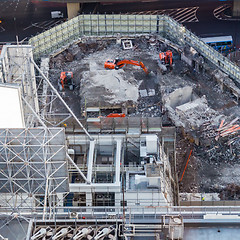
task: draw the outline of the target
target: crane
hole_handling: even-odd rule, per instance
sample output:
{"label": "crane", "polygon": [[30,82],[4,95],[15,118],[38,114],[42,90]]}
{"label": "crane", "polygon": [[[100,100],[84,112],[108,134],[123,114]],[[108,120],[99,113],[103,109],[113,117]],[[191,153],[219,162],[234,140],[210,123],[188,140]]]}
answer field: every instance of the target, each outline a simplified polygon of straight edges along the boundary
{"label": "crane", "polygon": [[116,59],[114,60],[107,60],[104,65],[104,68],[109,69],[115,69],[117,70],[129,64],[139,66],[143,69],[146,74],[150,73],[149,72],[145,65],[140,61],[130,60],[126,59],[120,60],[121,59]]}

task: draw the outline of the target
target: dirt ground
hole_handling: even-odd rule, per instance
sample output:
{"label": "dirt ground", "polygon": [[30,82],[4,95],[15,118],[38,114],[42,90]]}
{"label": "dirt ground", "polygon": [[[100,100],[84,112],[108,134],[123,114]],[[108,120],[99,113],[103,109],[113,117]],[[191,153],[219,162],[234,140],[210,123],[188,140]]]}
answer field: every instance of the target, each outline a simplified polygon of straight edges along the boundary
{"label": "dirt ground", "polygon": [[[163,108],[162,99],[163,94],[168,94],[179,88],[186,86],[191,86],[199,97],[206,96],[209,107],[219,112],[219,115],[223,115],[230,119],[240,115],[239,106],[235,104],[230,93],[221,91],[217,83],[212,79],[211,74],[205,72],[197,73],[193,68],[188,66],[185,62],[181,61],[179,53],[167,45],[156,40],[153,45],[149,38],[144,36],[133,39],[133,49],[127,50],[123,50],[121,46],[117,44],[115,39],[105,40],[85,39],[85,41],[80,43],[74,44],[68,49],[51,59],[50,64],[50,79],[56,88],[61,71],[73,71],[75,86],[74,92],[67,89],[60,93],[78,117],[81,117],[84,107],[89,106],[111,106],[115,104],[126,104],[135,106],[135,110],[128,116],[144,116],[153,117],[162,116],[164,120],[169,118]],[[188,157],[191,150],[193,150],[183,178],[180,184],[180,192],[217,192],[221,194],[222,199],[238,198],[238,183],[240,179],[240,164],[238,161],[240,154],[238,151],[238,143],[233,146],[234,151],[229,151],[228,138],[217,141],[213,139],[209,139],[208,144],[201,143],[199,147],[183,136],[181,129],[177,129],[177,167],[179,180],[181,177]],[[116,58],[142,61],[146,66],[150,72],[147,76],[140,67],[136,66],[128,65],[119,70],[108,70],[104,69],[104,62],[108,59],[116,59]],[[169,50],[173,50],[174,61],[173,70],[166,73],[162,74],[158,66],[159,52]],[[56,105],[55,112],[64,112],[64,109]],[[229,191],[233,187],[235,193]],[[209,66],[213,72],[214,66]]]}

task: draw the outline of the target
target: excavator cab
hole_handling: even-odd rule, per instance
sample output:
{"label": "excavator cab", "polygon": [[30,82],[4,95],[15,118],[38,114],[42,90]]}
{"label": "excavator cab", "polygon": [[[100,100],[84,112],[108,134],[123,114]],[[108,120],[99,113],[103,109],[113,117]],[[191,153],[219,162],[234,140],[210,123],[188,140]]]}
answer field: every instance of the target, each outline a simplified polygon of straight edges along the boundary
{"label": "excavator cab", "polygon": [[162,64],[165,64],[165,60],[166,56],[164,52],[160,52],[159,55],[160,60]]}
{"label": "excavator cab", "polygon": [[104,68],[109,69],[115,69],[116,63],[115,65],[115,60],[107,60],[104,64]]}
{"label": "excavator cab", "polygon": [[58,83],[59,90],[61,91],[66,87],[70,87],[68,88],[72,91],[74,89],[73,74],[72,72],[68,71],[64,72],[61,72],[60,79]]}

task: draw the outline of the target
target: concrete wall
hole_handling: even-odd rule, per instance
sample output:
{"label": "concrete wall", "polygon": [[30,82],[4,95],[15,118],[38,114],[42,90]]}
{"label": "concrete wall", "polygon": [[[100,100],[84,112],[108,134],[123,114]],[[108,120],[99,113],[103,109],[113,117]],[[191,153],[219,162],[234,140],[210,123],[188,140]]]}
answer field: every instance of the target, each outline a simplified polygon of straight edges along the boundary
{"label": "concrete wall", "polygon": [[178,106],[186,103],[192,100],[193,90],[192,92],[192,88],[193,87],[187,86],[183,88],[180,88],[171,93],[166,100],[166,105],[168,105],[174,109]]}

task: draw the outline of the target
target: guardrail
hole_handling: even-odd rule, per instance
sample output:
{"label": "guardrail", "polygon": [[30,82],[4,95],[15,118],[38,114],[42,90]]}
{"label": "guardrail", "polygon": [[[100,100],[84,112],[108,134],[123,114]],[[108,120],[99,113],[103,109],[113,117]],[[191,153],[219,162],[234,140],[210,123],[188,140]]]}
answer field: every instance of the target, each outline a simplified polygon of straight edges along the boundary
{"label": "guardrail", "polygon": [[[102,207],[98,206],[82,207],[64,207],[56,207],[51,209],[54,213],[55,219],[67,219],[71,218],[71,213],[77,213],[79,219],[97,219],[123,219],[123,214],[126,219],[145,219],[146,217],[149,219],[160,219],[164,215],[180,215],[187,219],[203,219],[203,216],[209,214],[215,214],[220,215],[234,215],[234,219],[236,215],[240,215],[240,206],[196,206],[192,207],[186,206],[160,206],[156,207],[150,206],[141,207],[143,206],[129,207],[125,207],[123,210],[123,207]],[[33,208],[18,208],[18,210],[21,214],[23,216],[33,217],[37,219],[41,219],[42,215],[43,207]],[[1,207],[0,214],[7,214],[11,215],[14,209],[10,208]],[[46,209],[48,213],[51,212],[50,209]]]}

